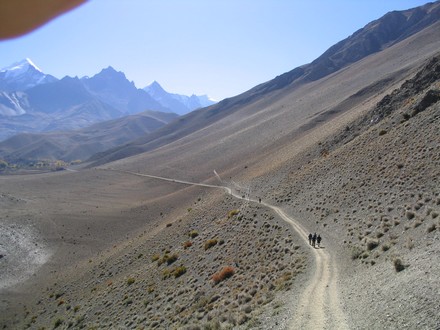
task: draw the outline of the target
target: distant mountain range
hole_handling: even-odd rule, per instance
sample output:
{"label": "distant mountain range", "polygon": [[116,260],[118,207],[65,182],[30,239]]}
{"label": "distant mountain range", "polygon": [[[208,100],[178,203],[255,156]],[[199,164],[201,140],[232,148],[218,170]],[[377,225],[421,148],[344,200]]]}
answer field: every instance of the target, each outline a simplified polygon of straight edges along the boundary
{"label": "distant mountain range", "polygon": [[95,153],[104,151],[110,148],[122,145],[132,140],[156,130],[177,118],[178,114],[159,112],[147,111],[141,113],[94,124],[88,127],[76,130],[40,133],[26,133],[18,134],[0,143],[0,156],[17,163],[26,163],[31,160],[54,159],[61,159],[65,161],[83,160],[88,158]]}
{"label": "distant mountain range", "polygon": [[147,110],[174,113],[182,115],[198,108],[216,103],[205,96],[188,96],[168,93],[156,82],[143,89],[139,89],[125,77],[125,74],[109,67],[92,77],[74,78],[66,76],[60,80],[51,75],[43,73],[30,59],[25,59],[1,70],[0,75],[0,141],[19,133],[26,132],[45,132],[57,130],[72,130],[86,127],[96,123],[142,112]]}

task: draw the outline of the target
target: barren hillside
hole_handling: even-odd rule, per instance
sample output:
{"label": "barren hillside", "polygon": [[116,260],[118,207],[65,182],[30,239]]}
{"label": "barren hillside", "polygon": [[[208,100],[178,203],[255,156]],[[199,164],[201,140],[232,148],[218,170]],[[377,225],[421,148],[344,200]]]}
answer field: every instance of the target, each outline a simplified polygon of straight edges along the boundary
{"label": "barren hillside", "polygon": [[[440,107],[439,22],[424,26],[389,42],[380,49],[319,79],[281,85],[262,91],[263,84],[235,99],[221,111],[221,104],[182,118],[148,137],[96,157],[97,167],[56,173],[0,177],[0,215],[4,231],[14,238],[32,238],[16,249],[23,255],[34,256],[26,267],[14,256],[16,245],[2,243],[2,292],[0,324],[7,328],[235,329],[397,329],[435,329],[440,326],[438,317],[440,197],[439,185],[440,167]],[[321,234],[324,240],[319,248],[310,247],[306,238],[308,232]]]}

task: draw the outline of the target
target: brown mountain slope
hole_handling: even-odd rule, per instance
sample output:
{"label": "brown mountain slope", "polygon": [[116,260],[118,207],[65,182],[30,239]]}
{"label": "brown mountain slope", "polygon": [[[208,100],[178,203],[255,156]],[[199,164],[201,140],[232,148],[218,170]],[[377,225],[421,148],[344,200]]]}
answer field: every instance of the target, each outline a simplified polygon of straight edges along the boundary
{"label": "brown mountain slope", "polygon": [[86,128],[74,131],[44,133],[28,134],[19,134],[7,140],[0,143],[0,157],[11,162],[29,161],[42,159],[70,161],[77,160],[83,160],[98,152],[126,143],[140,136],[150,133],[177,118],[175,114],[147,111],[142,113],[96,124]]}
{"label": "brown mountain slope", "polygon": [[[177,169],[190,178],[205,179],[211,177],[213,170],[239,170],[254,163],[263,171],[272,170],[282,162],[287,161],[306,145],[317,141],[309,138],[307,134],[312,131],[322,134],[322,139],[332,130],[343,126],[355,116],[368,109],[383,96],[412,74],[414,69],[439,50],[440,42],[438,38],[440,22],[405,40],[377,54],[368,57],[338,72],[318,81],[274,91],[255,101],[237,108],[233,113],[223,117],[221,113],[215,114],[219,119],[205,127],[190,133],[186,132],[180,135],[177,122],[151,135],[158,136],[166,130],[176,129],[173,134],[159,137],[159,145],[169,139],[176,141],[156,149],[156,140],[138,145],[134,142],[119,151],[131,153],[131,148],[138,151],[144,148],[152,148],[150,152],[124,159],[111,165],[132,169],[139,169],[139,163],[150,172],[155,172],[158,164],[167,164],[167,169]],[[192,121],[196,116],[207,117],[213,112],[213,107],[193,114]],[[190,117],[182,117],[178,122],[185,122]],[[162,172],[154,174],[163,174],[163,168],[157,169]]]}
{"label": "brown mountain slope", "polygon": [[[107,151],[95,156],[91,160],[94,165],[127,157],[154,149],[187,136],[198,130],[205,129],[215,122],[233,114],[239,109],[250,107],[258,108],[268,100],[278,98],[278,93],[287,90],[292,91],[308,82],[315,81],[349,66],[369,56],[395,44],[438,22],[440,15],[440,3],[437,2],[402,12],[392,12],[373,22],[356,32],[351,36],[333,46],[313,62],[279,76],[272,80],[257,86],[250,90],[233,98],[226,99],[211,107],[194,112],[182,118],[177,122],[158,131],[122,147]],[[382,77],[391,72],[387,71],[379,73]],[[353,86],[361,88],[366,86]],[[353,94],[359,91],[353,90]],[[435,27],[433,31],[438,31]],[[302,90],[298,94],[303,94]]]}
{"label": "brown mountain slope", "polygon": [[310,150],[316,156],[304,165],[299,157],[282,169],[285,174],[275,194],[269,193],[266,198],[280,204],[313,231],[320,232],[325,236],[326,245],[331,246],[343,267],[341,283],[346,310],[354,328],[413,329],[434,329],[439,327],[438,311],[440,307],[437,293],[440,283],[438,278],[440,255],[439,235],[440,221],[440,137],[438,130],[440,123],[440,53],[410,79],[404,82],[400,88],[387,95],[364,115]]}
{"label": "brown mountain slope", "polygon": [[[0,268],[13,280],[21,273],[21,282],[2,291],[0,323],[13,328],[31,327],[192,329],[215,328],[260,329],[333,328],[437,329],[439,243],[439,154],[437,76],[432,81],[428,73],[437,71],[440,25],[435,23],[411,36],[319,80],[273,89],[262,97],[231,105],[225,116],[211,108],[192,115],[200,118],[211,115],[217,120],[201,121],[151,144],[140,142],[138,151],[148,145],[148,152],[82,171],[26,176],[0,177],[0,212],[4,233],[19,235],[31,229],[36,238],[28,248],[37,255],[49,250],[50,262],[27,269],[5,253],[0,262],[15,266]],[[308,231],[321,233],[324,238],[322,248],[313,250],[304,240],[269,204],[279,207]],[[184,185],[175,180],[208,181],[223,184],[245,195],[249,193],[257,202],[241,200],[214,188]],[[170,177],[167,182],[135,173]],[[221,177],[212,174],[215,168]]]}

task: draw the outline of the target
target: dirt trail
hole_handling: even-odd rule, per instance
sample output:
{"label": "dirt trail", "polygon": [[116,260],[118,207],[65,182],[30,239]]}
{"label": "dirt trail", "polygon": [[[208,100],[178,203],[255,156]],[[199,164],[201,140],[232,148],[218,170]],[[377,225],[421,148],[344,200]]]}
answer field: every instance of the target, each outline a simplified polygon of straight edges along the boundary
{"label": "dirt trail", "polygon": [[[315,259],[315,269],[314,274],[307,284],[293,313],[293,317],[290,324],[288,325],[288,329],[312,329],[316,330],[323,329],[349,329],[345,316],[342,310],[338,296],[337,277],[338,274],[336,262],[331,256],[324,246],[320,248],[312,248]],[[222,189],[236,198],[252,202],[259,203],[264,206],[273,210],[299,234],[303,239],[308,246],[308,233],[300,224],[290,217],[280,208],[267,203],[258,201],[234,192],[230,187],[185,181],[127,171],[113,170],[115,171],[177,183],[200,186],[210,188]]]}

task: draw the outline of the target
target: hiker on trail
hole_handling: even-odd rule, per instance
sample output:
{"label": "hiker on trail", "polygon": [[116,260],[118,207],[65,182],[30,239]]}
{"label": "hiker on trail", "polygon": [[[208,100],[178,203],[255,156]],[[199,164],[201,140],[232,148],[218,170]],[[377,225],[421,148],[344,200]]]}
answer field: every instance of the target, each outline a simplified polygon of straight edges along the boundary
{"label": "hiker on trail", "polygon": [[312,246],[315,247],[315,245],[317,237],[316,233],[314,233],[314,235],[312,237]]}
{"label": "hiker on trail", "polygon": [[308,237],[309,241],[309,245],[312,245],[312,234],[310,233]]}
{"label": "hiker on trail", "polygon": [[320,245],[322,239],[320,235],[318,234],[317,239],[317,243],[319,249]]}
{"label": "hiker on trail", "polygon": [[259,203],[261,203],[261,198],[259,198]]}

